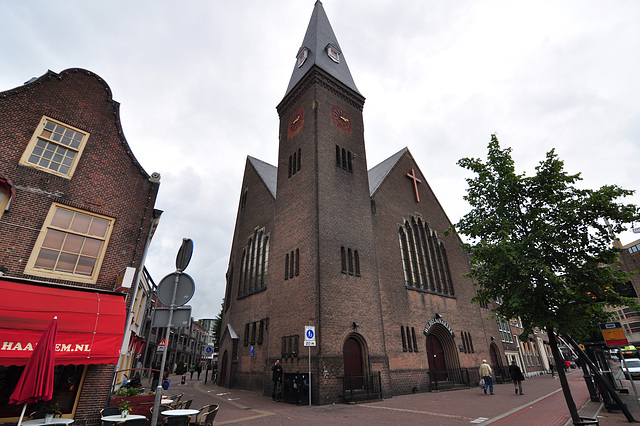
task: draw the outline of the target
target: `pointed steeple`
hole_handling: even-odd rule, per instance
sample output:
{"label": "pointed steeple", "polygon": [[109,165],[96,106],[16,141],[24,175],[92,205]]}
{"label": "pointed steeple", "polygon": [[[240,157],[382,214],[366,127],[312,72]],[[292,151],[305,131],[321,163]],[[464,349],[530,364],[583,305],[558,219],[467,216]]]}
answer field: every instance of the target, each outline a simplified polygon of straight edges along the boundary
{"label": "pointed steeple", "polygon": [[294,87],[315,64],[317,66],[337,79],[351,89],[360,94],[354,82],[339,44],[330,24],[321,2],[318,0],[315,4],[314,8],[302,45],[297,53],[296,62],[285,96],[291,91]]}

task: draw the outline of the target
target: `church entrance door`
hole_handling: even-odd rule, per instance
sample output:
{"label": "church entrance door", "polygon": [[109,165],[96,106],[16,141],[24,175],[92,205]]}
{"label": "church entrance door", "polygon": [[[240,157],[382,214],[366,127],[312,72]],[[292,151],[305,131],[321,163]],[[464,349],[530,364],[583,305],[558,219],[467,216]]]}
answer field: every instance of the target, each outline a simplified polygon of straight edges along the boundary
{"label": "church entrance door", "polygon": [[345,340],[343,347],[344,369],[345,383],[353,383],[353,389],[361,389],[363,384],[362,353],[360,345],[356,339],[352,337]]}
{"label": "church entrance door", "polygon": [[444,350],[440,341],[434,334],[428,334],[426,341],[426,347],[429,366],[429,370],[432,375],[432,380],[439,381],[443,381],[447,380],[447,366],[446,366]]}
{"label": "church entrance door", "polygon": [[228,357],[228,353],[226,350],[223,355],[222,360],[218,374],[218,385],[225,387],[227,383],[227,375]]}

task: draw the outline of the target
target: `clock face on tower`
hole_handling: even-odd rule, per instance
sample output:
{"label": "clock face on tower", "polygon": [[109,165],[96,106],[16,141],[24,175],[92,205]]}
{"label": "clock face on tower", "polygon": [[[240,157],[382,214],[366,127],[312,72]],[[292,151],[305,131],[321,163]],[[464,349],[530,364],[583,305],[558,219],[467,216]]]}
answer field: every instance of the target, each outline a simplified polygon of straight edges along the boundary
{"label": "clock face on tower", "polygon": [[349,114],[341,108],[337,106],[332,106],[332,115],[334,123],[340,127],[346,130],[351,130],[351,120]]}
{"label": "clock face on tower", "polygon": [[291,117],[288,124],[288,136],[289,138],[296,134],[302,127],[304,120],[304,113],[303,108],[299,108]]}

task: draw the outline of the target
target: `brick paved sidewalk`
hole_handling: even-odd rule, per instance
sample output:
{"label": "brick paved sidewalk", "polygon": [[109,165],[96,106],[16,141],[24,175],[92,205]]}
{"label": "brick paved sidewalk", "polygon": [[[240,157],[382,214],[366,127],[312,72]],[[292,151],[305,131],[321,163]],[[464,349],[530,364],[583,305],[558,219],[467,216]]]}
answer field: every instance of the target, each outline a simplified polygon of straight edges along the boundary
{"label": "brick paved sidewalk", "polygon": [[[201,380],[190,380],[188,374],[184,385],[180,385],[180,376],[171,376],[171,387],[165,394],[185,393],[182,399],[193,399],[192,408],[214,403],[221,405],[215,421],[215,425],[234,424],[242,425],[301,424],[309,425],[332,424],[365,424],[370,425],[403,424],[467,425],[472,424],[513,425],[572,425],[559,380],[547,375],[529,378],[523,383],[525,395],[516,395],[512,384],[495,385],[495,395],[486,395],[478,388],[446,392],[424,393],[398,396],[381,401],[354,405],[338,404],[323,406],[298,406],[275,402],[263,393],[223,388],[204,382],[204,373]],[[568,377],[574,400],[582,416],[597,418],[602,426],[629,424],[620,410],[608,414],[600,402],[591,402],[581,371],[572,370]],[[636,418],[640,420],[640,411],[632,390],[625,398],[625,402]]]}

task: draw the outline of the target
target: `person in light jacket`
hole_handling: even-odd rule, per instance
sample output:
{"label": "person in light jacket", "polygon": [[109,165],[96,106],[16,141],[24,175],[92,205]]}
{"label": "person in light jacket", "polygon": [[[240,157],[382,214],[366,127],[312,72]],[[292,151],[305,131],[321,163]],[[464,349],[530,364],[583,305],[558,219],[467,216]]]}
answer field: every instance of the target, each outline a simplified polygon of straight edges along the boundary
{"label": "person in light jacket", "polygon": [[488,388],[490,391],[491,396],[494,394],[493,387],[492,370],[485,358],[479,368],[479,374],[484,380],[484,393],[486,394]]}

